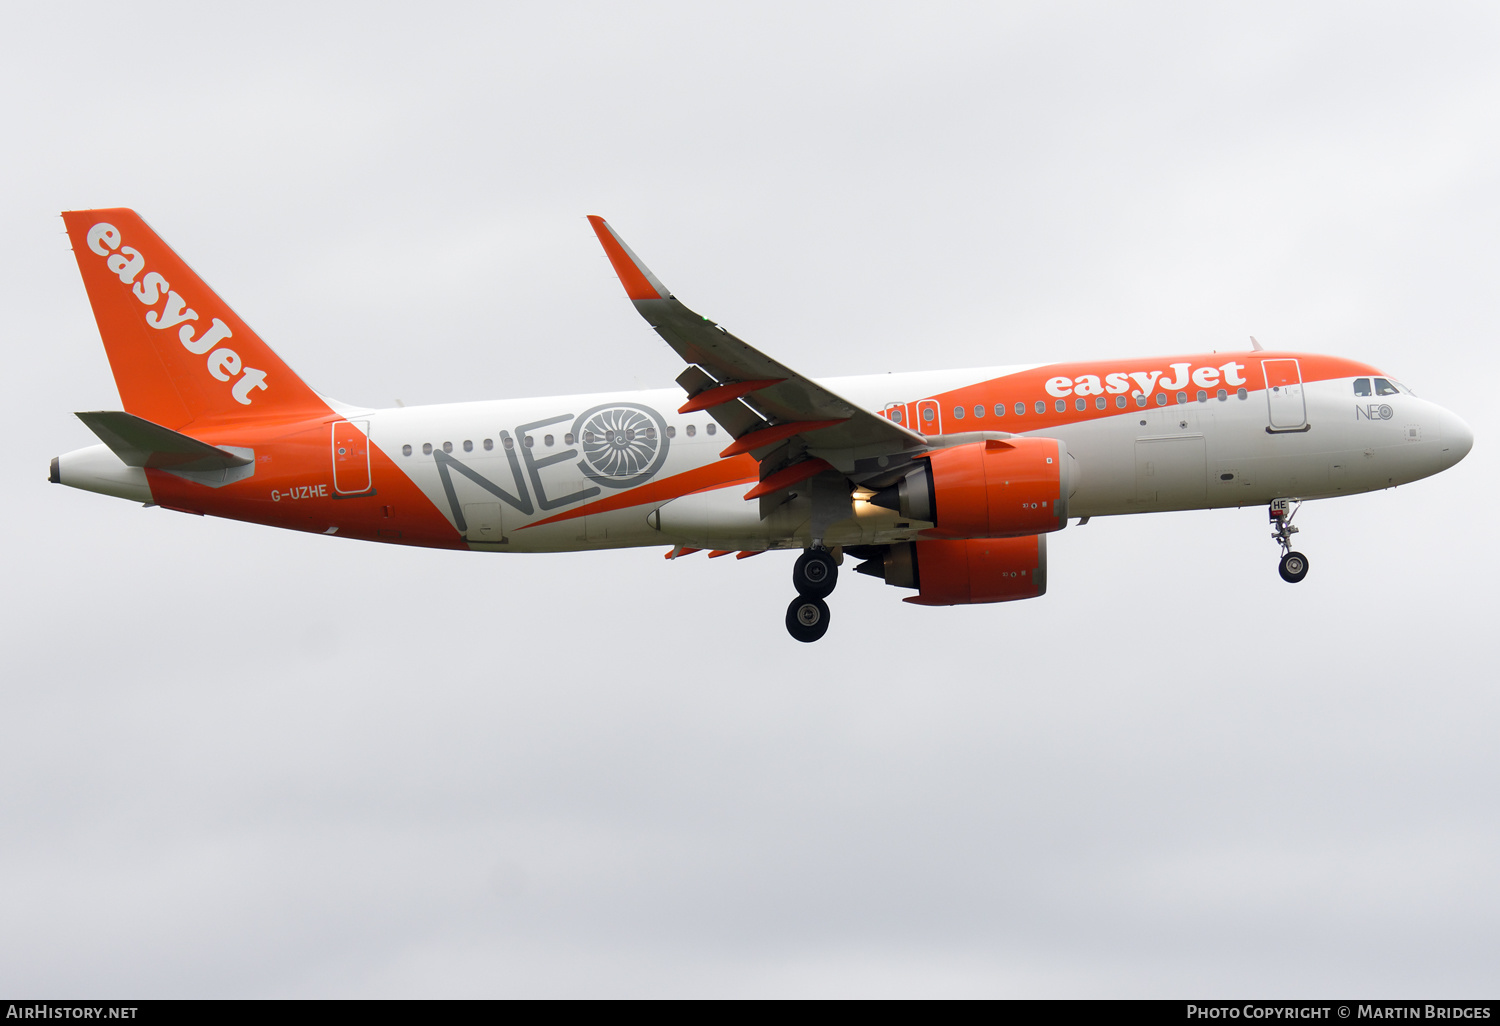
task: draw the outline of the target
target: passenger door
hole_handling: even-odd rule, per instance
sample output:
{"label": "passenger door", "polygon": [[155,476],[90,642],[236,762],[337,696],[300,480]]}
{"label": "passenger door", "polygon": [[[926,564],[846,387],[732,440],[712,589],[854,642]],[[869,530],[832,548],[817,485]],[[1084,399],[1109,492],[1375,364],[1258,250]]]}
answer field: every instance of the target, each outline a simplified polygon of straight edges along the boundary
{"label": "passenger door", "polygon": [[368,422],[337,421],[332,426],[331,440],[334,486],[336,494],[358,494],[371,491],[371,476],[368,437]]}
{"label": "passenger door", "polygon": [[1273,431],[1297,431],[1307,427],[1305,403],[1299,365],[1297,359],[1276,359],[1262,361],[1268,405],[1269,425]]}

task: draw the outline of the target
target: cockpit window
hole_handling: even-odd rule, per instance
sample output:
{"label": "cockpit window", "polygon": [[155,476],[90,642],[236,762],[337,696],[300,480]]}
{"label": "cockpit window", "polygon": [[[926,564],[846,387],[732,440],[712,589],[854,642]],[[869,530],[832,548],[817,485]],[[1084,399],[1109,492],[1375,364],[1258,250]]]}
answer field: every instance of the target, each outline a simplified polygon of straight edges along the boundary
{"label": "cockpit window", "polygon": [[1378,377],[1374,379],[1375,391],[1377,396],[1385,396],[1398,394],[1399,389],[1387,379]]}
{"label": "cockpit window", "polygon": [[1371,380],[1368,378],[1357,378],[1354,382],[1353,387],[1355,396],[1363,396],[1367,397],[1372,395],[1371,386]]}

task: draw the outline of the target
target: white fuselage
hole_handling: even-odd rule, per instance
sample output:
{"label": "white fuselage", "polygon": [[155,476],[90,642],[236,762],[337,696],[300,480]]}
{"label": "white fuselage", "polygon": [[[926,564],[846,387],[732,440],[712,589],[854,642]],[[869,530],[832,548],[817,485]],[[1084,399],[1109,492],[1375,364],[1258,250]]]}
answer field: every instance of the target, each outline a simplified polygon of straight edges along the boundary
{"label": "white fuselage", "polygon": [[[465,507],[499,520],[480,529],[464,518],[466,539],[475,550],[540,552],[662,544],[751,549],[801,547],[808,543],[807,511],[794,500],[763,520],[740,482],[677,496],[642,495],[639,503],[568,517],[620,494],[588,475],[571,432],[587,410],[627,405],[655,410],[667,425],[663,461],[650,479],[660,481],[714,465],[731,438],[704,413],[678,414],[679,390],[663,390],[521,399],[374,410],[338,409],[367,434],[457,527]],[[929,434],[983,431],[1044,434],[1062,439],[1075,462],[1070,512],[1073,517],[1266,504],[1276,497],[1321,498],[1391,487],[1429,476],[1455,464],[1470,449],[1472,433],[1455,415],[1408,392],[1376,398],[1354,395],[1351,378],[1308,382],[1303,386],[1304,424],[1269,431],[1276,412],[1266,391],[1129,407],[1096,419],[1028,431],[1027,415],[966,416],[961,422],[940,414],[925,427]],[[1033,368],[1026,366],[825,379],[819,384],[872,411],[881,412],[904,397],[937,394]],[[830,545],[885,544],[915,538],[926,524],[903,522],[891,511],[856,501],[855,516],[833,527],[826,539]],[[448,471],[429,453],[447,451]]]}

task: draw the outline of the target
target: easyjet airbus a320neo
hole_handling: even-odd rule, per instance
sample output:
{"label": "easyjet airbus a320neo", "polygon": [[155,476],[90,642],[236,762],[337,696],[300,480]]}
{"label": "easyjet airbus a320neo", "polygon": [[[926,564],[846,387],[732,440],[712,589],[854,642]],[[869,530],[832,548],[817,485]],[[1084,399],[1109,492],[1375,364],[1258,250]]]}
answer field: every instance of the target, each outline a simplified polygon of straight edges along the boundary
{"label": "easyjet airbus a320neo", "polygon": [[786,627],[797,641],[817,641],[829,628],[828,598],[846,554],[861,561],[853,569],[913,593],[905,601],[926,605],[989,603],[1040,597],[1047,589],[1046,537],[1077,517],[1267,504],[1286,582],[1302,581],[1309,560],[1290,546],[1297,503],[1402,485],[1452,467],[1470,451],[1473,433],[1461,419],[1372,366],[1339,357],[1255,349],[1066,364],[1020,365],[812,380],[757,350],[678,301],[600,217],[588,219],[636,310],[687,364],[673,389],[378,409],[355,408],[313,392],[131,209],[104,209],[62,215],[125,409],[77,414],[103,443],[52,460],[50,481],[174,510],[376,542],[489,552],[539,552],[669,545],[669,559],[706,549],[712,557],[797,549]]}

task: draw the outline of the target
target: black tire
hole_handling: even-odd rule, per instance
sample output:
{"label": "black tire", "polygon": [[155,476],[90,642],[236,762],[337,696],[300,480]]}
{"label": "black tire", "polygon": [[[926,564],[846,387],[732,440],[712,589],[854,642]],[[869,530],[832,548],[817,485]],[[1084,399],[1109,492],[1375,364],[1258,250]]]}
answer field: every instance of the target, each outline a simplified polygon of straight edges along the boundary
{"label": "black tire", "polygon": [[837,582],[838,568],[832,557],[827,551],[818,549],[808,549],[798,558],[793,568],[793,583],[798,595],[816,598],[825,598],[833,592]]}
{"label": "black tire", "polygon": [[1298,583],[1304,579],[1308,570],[1308,561],[1306,556],[1299,552],[1289,552],[1280,560],[1279,573],[1283,580],[1289,583]]}
{"label": "black tire", "polygon": [[789,634],[799,642],[810,643],[819,640],[827,631],[829,624],[829,609],[822,598],[800,595],[789,605],[786,616],[786,624]]}

